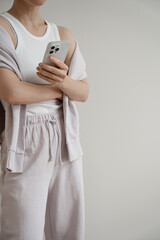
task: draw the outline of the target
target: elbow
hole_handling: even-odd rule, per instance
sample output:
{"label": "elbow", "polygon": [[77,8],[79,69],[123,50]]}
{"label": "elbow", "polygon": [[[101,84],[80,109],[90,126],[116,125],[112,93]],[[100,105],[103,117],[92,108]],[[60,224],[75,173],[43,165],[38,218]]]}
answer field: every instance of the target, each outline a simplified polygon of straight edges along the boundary
{"label": "elbow", "polygon": [[6,102],[9,104],[19,104],[17,100],[17,97],[15,95],[11,94],[7,97]]}
{"label": "elbow", "polygon": [[8,103],[8,104],[12,104],[12,99],[11,95],[6,96],[4,97],[4,101]]}
{"label": "elbow", "polygon": [[88,98],[89,97],[85,98],[82,100],[82,102],[86,102]]}
{"label": "elbow", "polygon": [[14,104],[13,98],[12,98],[9,96],[5,101],[9,104]]}
{"label": "elbow", "polygon": [[82,100],[82,102],[86,102],[88,100],[89,94],[89,89],[88,87],[87,92],[84,96]]}

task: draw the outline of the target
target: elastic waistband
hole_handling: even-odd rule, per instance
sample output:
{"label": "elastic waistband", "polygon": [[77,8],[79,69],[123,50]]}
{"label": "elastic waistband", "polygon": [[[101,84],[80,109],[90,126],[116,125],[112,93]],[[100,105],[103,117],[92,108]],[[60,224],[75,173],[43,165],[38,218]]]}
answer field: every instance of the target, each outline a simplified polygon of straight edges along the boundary
{"label": "elastic waistband", "polygon": [[63,108],[57,108],[59,109],[55,109],[52,113],[40,114],[30,115],[26,115],[26,125],[35,124],[43,122],[49,119],[58,119],[62,117],[63,117]]}

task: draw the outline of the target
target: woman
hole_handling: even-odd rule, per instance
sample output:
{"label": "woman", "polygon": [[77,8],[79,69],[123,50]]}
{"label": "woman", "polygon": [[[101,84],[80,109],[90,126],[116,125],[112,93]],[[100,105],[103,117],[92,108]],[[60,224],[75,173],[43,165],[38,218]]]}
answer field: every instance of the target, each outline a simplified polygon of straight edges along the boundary
{"label": "woman", "polygon": [[[86,101],[88,96],[88,82],[86,76],[77,82],[68,75],[72,59],[74,55],[76,45],[72,34],[67,28],[50,23],[40,17],[39,10],[40,6],[44,4],[46,0],[15,0],[12,7],[7,12],[3,12],[0,16],[0,26],[4,28],[11,37],[15,50],[22,65],[23,74],[25,81],[20,81],[17,75],[2,64],[0,68],[0,97],[5,108],[5,102],[14,107],[19,105],[26,105],[25,146],[25,156],[23,164],[23,172],[10,172],[9,163],[7,163],[8,169],[3,168],[4,172],[3,186],[1,194],[2,201],[1,212],[1,240],[42,240],[44,231],[46,240],[84,240],[84,199],[82,165],[82,156],[74,161],[69,161],[70,155],[66,143],[66,130],[64,124],[64,116],[63,105],[64,93],[70,99],[82,102]],[[64,63],[55,58],[50,60],[54,61],[59,68],[55,68],[42,63],[42,59],[47,43],[51,41],[67,39],[72,43]],[[2,160],[6,165],[7,142],[5,138],[5,134],[2,134]],[[70,127],[76,127],[74,121]],[[74,151],[72,151],[72,156],[74,155]]]}

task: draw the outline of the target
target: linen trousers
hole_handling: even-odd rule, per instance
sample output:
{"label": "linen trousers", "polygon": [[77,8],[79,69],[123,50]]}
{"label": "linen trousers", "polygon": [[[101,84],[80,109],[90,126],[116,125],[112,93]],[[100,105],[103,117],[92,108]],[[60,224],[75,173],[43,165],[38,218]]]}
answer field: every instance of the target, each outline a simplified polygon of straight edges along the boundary
{"label": "linen trousers", "polygon": [[69,161],[67,148],[65,140],[65,136],[63,114],[63,108],[55,109],[52,113],[33,115],[26,115],[25,142],[25,155],[22,173],[12,173],[6,167],[5,169],[7,148],[5,142],[4,131],[2,134],[1,161],[1,169],[2,171],[1,182],[1,240],[43,240],[44,234],[46,240],[84,240],[85,220],[84,190],[83,179],[82,156],[73,161]]}

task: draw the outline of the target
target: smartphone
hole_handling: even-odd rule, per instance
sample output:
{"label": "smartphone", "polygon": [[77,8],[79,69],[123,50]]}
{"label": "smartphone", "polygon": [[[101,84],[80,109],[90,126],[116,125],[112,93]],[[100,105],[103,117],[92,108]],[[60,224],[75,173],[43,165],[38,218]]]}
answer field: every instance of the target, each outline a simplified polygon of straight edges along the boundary
{"label": "smartphone", "polygon": [[49,42],[46,48],[44,55],[43,60],[42,62],[51,66],[57,67],[57,65],[48,58],[51,56],[53,56],[64,62],[65,60],[70,47],[70,41],[68,40],[62,40],[58,41],[55,41]]}

